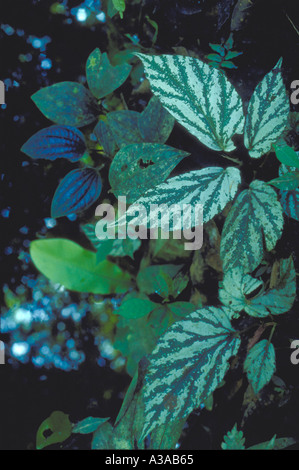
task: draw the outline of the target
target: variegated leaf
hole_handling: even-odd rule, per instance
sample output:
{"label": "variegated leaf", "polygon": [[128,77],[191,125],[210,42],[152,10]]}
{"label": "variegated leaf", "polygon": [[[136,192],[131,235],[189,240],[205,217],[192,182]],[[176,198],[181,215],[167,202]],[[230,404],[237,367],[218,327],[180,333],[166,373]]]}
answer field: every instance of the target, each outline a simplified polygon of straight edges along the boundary
{"label": "variegated leaf", "polygon": [[145,380],[143,392],[145,403],[145,423],[142,435],[144,437],[155,428],[168,422],[177,420],[186,417],[206,399],[216,388],[222,380],[229,367],[229,359],[237,353],[240,345],[240,341],[230,323],[231,311],[226,308],[207,307],[196,311],[190,314],[182,320],[173,324],[160,339],[155,349],[149,357],[150,362]]}
{"label": "variegated leaf", "polygon": [[294,189],[296,190],[288,191],[281,191],[281,203],[284,211],[287,216],[299,221],[299,189]]}
{"label": "variegated leaf", "polygon": [[[196,217],[192,217],[191,213],[181,217],[184,212],[184,205],[191,205],[194,209],[196,205],[203,205],[203,223],[206,223],[223,210],[227,203],[233,199],[241,182],[240,173],[237,168],[231,167],[225,169],[218,167],[211,167],[200,170],[193,171],[171,178],[165,182],[149,190],[128,209],[126,216],[133,216],[140,205],[146,208],[147,214],[151,213],[152,219],[150,223],[150,228],[166,227],[169,217],[170,211],[173,215],[173,221],[178,221],[171,226],[169,230],[188,228],[196,226]],[[123,218],[118,220],[123,223]]]}
{"label": "variegated leaf", "polygon": [[219,292],[219,299],[224,305],[231,308],[235,312],[234,317],[238,317],[240,312],[244,309],[247,313],[251,312],[249,306],[250,302],[246,298],[255,291],[261,290],[263,286],[263,282],[243,272],[242,268],[237,267],[226,272],[225,273]]}
{"label": "variegated leaf", "polygon": [[253,388],[256,395],[271,379],[276,369],[275,352],[273,344],[264,339],[258,343],[253,346],[246,358],[244,365],[244,370],[247,374],[248,379]]}
{"label": "variegated leaf", "polygon": [[[299,221],[299,189],[288,191],[280,191],[280,201],[284,212],[287,216]],[[281,176],[286,174],[291,171],[295,171],[297,167],[290,167],[286,165],[282,164],[279,169],[279,175]],[[296,153],[299,158],[299,152],[296,152]]]}
{"label": "variegated leaf", "polygon": [[223,263],[224,271],[239,266],[247,273],[253,271],[260,263],[263,257],[264,247],[265,242],[266,249],[270,251],[275,247],[277,240],[281,237],[283,226],[283,217],[281,205],[278,201],[275,190],[265,183],[256,179],[250,186],[248,190],[243,191],[238,197],[228,215],[222,232],[222,236],[220,252]]}
{"label": "variegated leaf", "polygon": [[[223,280],[222,287],[219,292],[219,298],[223,304],[238,313],[243,310],[250,315],[254,317],[265,317],[270,314],[274,315],[278,315],[289,311],[294,302],[296,294],[296,274],[292,258],[281,260],[277,271],[275,271],[275,284],[266,292],[262,281],[256,279],[249,275],[243,273],[239,267],[226,272]],[[255,296],[251,295],[255,292]]]}
{"label": "variegated leaf", "polygon": [[136,54],[142,61],[145,67],[146,76],[149,80],[153,93],[158,96],[164,106],[189,132],[195,136],[205,145],[214,150],[232,151],[235,147],[232,138],[236,133],[243,133],[244,119],[241,99],[237,92],[221,71],[195,58],[190,57],[165,55],[155,56]]}
{"label": "variegated leaf", "polygon": [[249,103],[245,126],[245,145],[249,152],[251,158],[258,158],[270,151],[271,145],[276,142],[283,132],[288,122],[289,110],[289,101],[283,81],[281,73],[279,69],[282,63],[282,58],[271,72],[270,71],[257,86],[253,94]]}

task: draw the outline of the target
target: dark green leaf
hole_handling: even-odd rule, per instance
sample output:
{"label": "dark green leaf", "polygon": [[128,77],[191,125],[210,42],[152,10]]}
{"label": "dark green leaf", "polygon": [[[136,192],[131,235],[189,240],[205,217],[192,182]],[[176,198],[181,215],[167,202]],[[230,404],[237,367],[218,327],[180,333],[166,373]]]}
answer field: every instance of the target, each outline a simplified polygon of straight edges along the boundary
{"label": "dark green leaf", "polygon": [[233,62],[225,60],[225,62],[224,60],[221,64],[221,66],[229,69],[235,69],[237,68],[234,64]]}
{"label": "dark green leaf", "polygon": [[210,53],[212,54],[208,54],[206,57],[208,60],[219,63],[222,61],[222,58],[217,54]]}
{"label": "dark green leaf", "polygon": [[225,57],[226,60],[229,60],[237,57],[243,54],[242,52],[232,51],[228,51],[228,52]]}
{"label": "dark green leaf", "polygon": [[149,266],[138,273],[136,281],[139,289],[148,295],[155,293],[163,297],[168,297],[171,286],[170,284],[173,278],[177,275],[179,271],[182,267],[182,265],[176,265],[169,264],[165,265],[157,265]]}
{"label": "dark green leaf", "polygon": [[140,117],[140,113],[134,111],[124,110],[119,111],[115,111],[111,112],[107,115],[108,120],[108,124],[113,134],[113,136],[119,147],[120,148],[130,144],[139,143],[143,142],[143,139],[139,131],[138,122]]}
{"label": "dark green leaf", "polygon": [[99,263],[105,260],[110,253],[113,248],[114,242],[115,244],[115,239],[108,239],[106,240],[99,240],[99,244],[100,242],[98,249],[97,248],[96,259],[97,263]]}
{"label": "dark green leaf", "polygon": [[98,99],[102,98],[114,91],[122,85],[128,77],[132,68],[129,64],[125,64],[114,66],[111,65],[108,58],[107,53],[103,53],[97,48],[92,52],[88,58],[86,66],[86,74],[88,85],[94,96]]}
{"label": "dark green leaf", "polygon": [[127,358],[127,372],[132,376],[135,374],[138,364],[141,359],[152,351],[155,346],[157,339],[156,332],[151,327],[148,322],[147,317],[141,317],[137,319],[128,319],[120,316],[117,326],[116,340],[114,346],[117,349]]}
{"label": "dark green leaf", "polygon": [[280,162],[288,166],[293,167],[293,166],[299,169],[299,158],[296,151],[291,147],[285,144],[280,145],[276,144],[273,147],[275,151],[277,157]]}
{"label": "dark green leaf", "polygon": [[140,132],[143,138],[147,142],[154,142],[165,143],[170,135],[173,129],[175,121],[174,117],[163,107],[159,99],[155,96],[149,101],[148,105],[142,113],[138,122]]}
{"label": "dark green leaf", "polygon": [[135,318],[139,318],[148,315],[156,306],[156,304],[148,299],[136,298],[130,298],[123,301],[121,306],[114,312],[121,316],[130,319]]}
{"label": "dark green leaf", "polygon": [[171,311],[173,313],[177,316],[182,317],[184,317],[189,314],[196,310],[196,308],[192,303],[183,301],[179,301],[181,302],[176,302],[167,304],[168,307]]}
{"label": "dark green leaf", "polygon": [[56,123],[69,126],[82,127],[94,121],[99,113],[98,105],[89,90],[79,83],[73,82],[61,82],[42,89],[32,95],[32,99],[41,112],[49,119]]}
{"label": "dark green leaf", "polygon": [[276,369],[275,350],[273,344],[264,339],[265,340],[260,341],[251,348],[245,360],[244,365],[244,370],[246,373],[249,381],[253,388],[255,394],[258,394],[261,389],[268,383],[269,383]]}
{"label": "dark green leaf", "polygon": [[118,152],[112,162],[109,173],[109,180],[113,191],[116,196],[126,196],[128,202],[133,202],[145,193],[146,191],[163,182],[180,161],[189,154],[165,145],[159,144],[143,143],[145,144],[136,144],[127,146]]}
{"label": "dark green leaf", "polygon": [[209,43],[210,48],[214,51],[221,55],[224,55],[225,54],[225,50],[223,46],[222,45]]}
{"label": "dark green leaf", "polygon": [[299,171],[294,171],[282,175],[277,178],[273,179],[267,183],[282,190],[286,190],[288,191],[296,189],[299,185]]}
{"label": "dark green leaf", "polygon": [[103,148],[104,151],[108,156],[113,157],[115,154],[117,150],[117,145],[112,132],[106,121],[100,120],[99,121],[94,130],[94,134],[95,134],[100,144]]}

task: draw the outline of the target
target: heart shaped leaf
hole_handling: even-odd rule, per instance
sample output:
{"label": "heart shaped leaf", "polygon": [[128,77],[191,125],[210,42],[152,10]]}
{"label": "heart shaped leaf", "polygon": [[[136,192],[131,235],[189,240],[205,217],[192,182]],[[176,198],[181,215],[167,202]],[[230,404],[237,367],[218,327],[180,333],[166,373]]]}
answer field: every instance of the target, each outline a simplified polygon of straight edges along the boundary
{"label": "heart shaped leaf", "polygon": [[120,65],[112,66],[109,61],[107,53],[103,53],[97,48],[92,52],[88,58],[86,66],[86,74],[88,85],[94,96],[98,99],[102,98],[111,93],[121,86],[127,79],[131,71],[132,67],[128,64],[125,63]]}

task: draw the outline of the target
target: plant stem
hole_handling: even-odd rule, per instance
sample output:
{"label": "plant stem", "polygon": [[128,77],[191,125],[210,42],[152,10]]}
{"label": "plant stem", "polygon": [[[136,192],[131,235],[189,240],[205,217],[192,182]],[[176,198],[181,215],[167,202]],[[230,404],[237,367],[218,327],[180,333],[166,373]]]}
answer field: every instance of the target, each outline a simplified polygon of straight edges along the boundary
{"label": "plant stem", "polygon": [[222,157],[232,161],[238,165],[240,166],[244,165],[242,164],[244,163],[239,160],[228,156],[229,155],[221,154]]}

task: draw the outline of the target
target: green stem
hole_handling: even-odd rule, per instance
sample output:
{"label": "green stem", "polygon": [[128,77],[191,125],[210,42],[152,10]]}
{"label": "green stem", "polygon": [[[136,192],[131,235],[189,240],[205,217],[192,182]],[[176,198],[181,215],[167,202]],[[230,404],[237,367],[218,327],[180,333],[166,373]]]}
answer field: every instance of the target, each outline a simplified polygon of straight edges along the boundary
{"label": "green stem", "polygon": [[287,18],[291,24],[298,35],[299,37],[299,32],[295,25],[287,13],[285,12]]}
{"label": "green stem", "polygon": [[272,328],[268,341],[268,345],[270,344],[274,333],[277,325],[277,323],[273,323],[275,324],[272,326]]}
{"label": "green stem", "polygon": [[235,163],[239,166],[242,166],[243,164],[243,162],[239,161],[241,160],[236,159],[224,154],[221,154],[222,157],[234,162]]}

